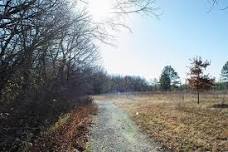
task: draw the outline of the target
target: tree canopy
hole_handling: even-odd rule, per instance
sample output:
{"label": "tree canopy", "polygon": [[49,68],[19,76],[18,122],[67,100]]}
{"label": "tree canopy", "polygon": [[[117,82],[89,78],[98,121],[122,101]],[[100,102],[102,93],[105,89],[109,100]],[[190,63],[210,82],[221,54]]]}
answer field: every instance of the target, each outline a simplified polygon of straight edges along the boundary
{"label": "tree canopy", "polygon": [[168,65],[164,67],[162,73],[160,77],[160,81],[161,89],[166,90],[170,90],[175,88],[179,88],[178,87],[180,84],[180,79],[177,73],[172,66]]}
{"label": "tree canopy", "polygon": [[221,73],[221,78],[222,82],[228,82],[228,60],[222,68]]}

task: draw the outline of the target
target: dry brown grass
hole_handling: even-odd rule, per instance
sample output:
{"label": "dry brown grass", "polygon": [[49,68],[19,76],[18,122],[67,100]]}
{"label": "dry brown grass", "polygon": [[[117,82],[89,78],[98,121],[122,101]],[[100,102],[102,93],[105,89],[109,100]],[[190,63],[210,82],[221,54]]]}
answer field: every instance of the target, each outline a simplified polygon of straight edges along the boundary
{"label": "dry brown grass", "polygon": [[[215,94],[211,93],[209,94],[205,93],[201,95],[201,101],[200,105],[196,105],[195,96],[192,94],[172,93],[160,93],[158,94],[150,94],[128,95],[129,96],[124,95],[114,98],[112,98],[118,105],[130,113],[130,114],[142,130],[143,130],[153,138],[154,138],[162,143],[167,147],[175,151],[228,151],[228,108],[212,108],[214,104],[217,104],[224,100],[224,104],[228,104],[228,96],[224,94]],[[136,111],[138,113],[136,116]]]}
{"label": "dry brown grass", "polygon": [[96,114],[97,110],[97,108],[95,104],[87,104],[89,105],[84,105],[79,107],[75,107],[72,111],[66,114],[59,118],[59,120],[50,128],[45,132],[43,134],[35,143],[36,144],[32,147],[32,151],[48,151],[65,152],[84,151],[86,147],[86,145],[88,141],[88,135],[89,131],[88,128],[91,124],[92,120],[91,114]]}

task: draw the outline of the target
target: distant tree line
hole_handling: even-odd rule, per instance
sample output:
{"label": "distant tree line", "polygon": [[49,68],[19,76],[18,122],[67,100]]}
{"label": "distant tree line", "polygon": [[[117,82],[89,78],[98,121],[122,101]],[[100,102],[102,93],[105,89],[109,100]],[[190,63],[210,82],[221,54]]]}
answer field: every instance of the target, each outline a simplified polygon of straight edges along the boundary
{"label": "distant tree line", "polygon": [[91,92],[92,94],[111,93],[115,93],[140,91],[148,91],[150,90],[150,86],[148,82],[143,78],[138,76],[124,76],[112,75],[106,74],[108,73],[101,69],[99,70],[101,71],[96,71],[93,76],[94,76],[93,80],[93,92]]}
{"label": "distant tree line", "polygon": [[108,93],[123,92],[146,91],[171,91],[175,90],[178,91],[184,90],[188,90],[192,89],[199,93],[200,91],[212,89],[217,90],[224,90],[228,89],[228,61],[223,67],[221,71],[221,80],[216,83],[214,78],[210,78],[209,74],[204,74],[204,70],[210,65],[209,61],[205,61],[200,57],[194,57],[191,61],[191,65],[189,68],[188,78],[186,78],[186,83],[182,83],[178,74],[172,66],[170,65],[165,66],[162,70],[159,80],[155,79],[150,82],[143,77],[135,76],[124,76],[110,75],[101,68],[97,69],[93,75],[93,89],[91,93],[94,94]]}

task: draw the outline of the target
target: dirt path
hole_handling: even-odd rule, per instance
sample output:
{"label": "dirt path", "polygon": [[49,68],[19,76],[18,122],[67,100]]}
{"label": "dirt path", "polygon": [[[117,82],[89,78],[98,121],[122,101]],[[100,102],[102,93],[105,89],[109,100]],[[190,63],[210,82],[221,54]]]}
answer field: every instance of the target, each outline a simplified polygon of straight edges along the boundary
{"label": "dirt path", "polygon": [[148,139],[145,135],[140,132],[133,121],[129,119],[128,115],[112,103],[110,102],[106,102],[96,101],[98,105],[98,114],[94,119],[94,125],[92,128],[90,140],[90,148],[92,152],[153,152],[164,151],[155,143]]}

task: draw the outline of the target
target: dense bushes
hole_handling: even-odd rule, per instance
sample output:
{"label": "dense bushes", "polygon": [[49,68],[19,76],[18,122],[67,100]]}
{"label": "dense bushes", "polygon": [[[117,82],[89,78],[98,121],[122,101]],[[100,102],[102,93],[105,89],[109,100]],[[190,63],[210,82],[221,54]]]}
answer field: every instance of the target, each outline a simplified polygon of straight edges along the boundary
{"label": "dense bushes", "polygon": [[[97,51],[93,41],[96,36],[94,30],[96,29],[90,23],[89,18],[84,11],[75,11],[70,2],[62,0],[41,0],[15,0],[0,2],[1,15],[0,30],[1,47],[0,58],[0,101],[1,105],[0,110],[0,151],[23,151],[28,148],[39,134],[55,122],[61,114],[68,112],[76,105],[80,104],[79,98],[86,95],[90,92],[91,88],[91,71],[95,64],[97,55]],[[88,101],[86,98],[80,101]]]}
{"label": "dense bushes", "polygon": [[91,124],[91,114],[95,114],[97,110],[97,108],[95,104],[91,103],[92,100],[88,98],[86,104],[84,103],[85,99],[83,99],[83,106],[76,106],[69,112],[61,116],[55,124],[50,127],[47,131],[43,132],[41,136],[36,140],[35,141],[31,150],[39,152],[40,151],[74,151],[76,150],[81,151],[85,150],[86,144],[88,141],[87,136],[88,138],[88,128]]}

